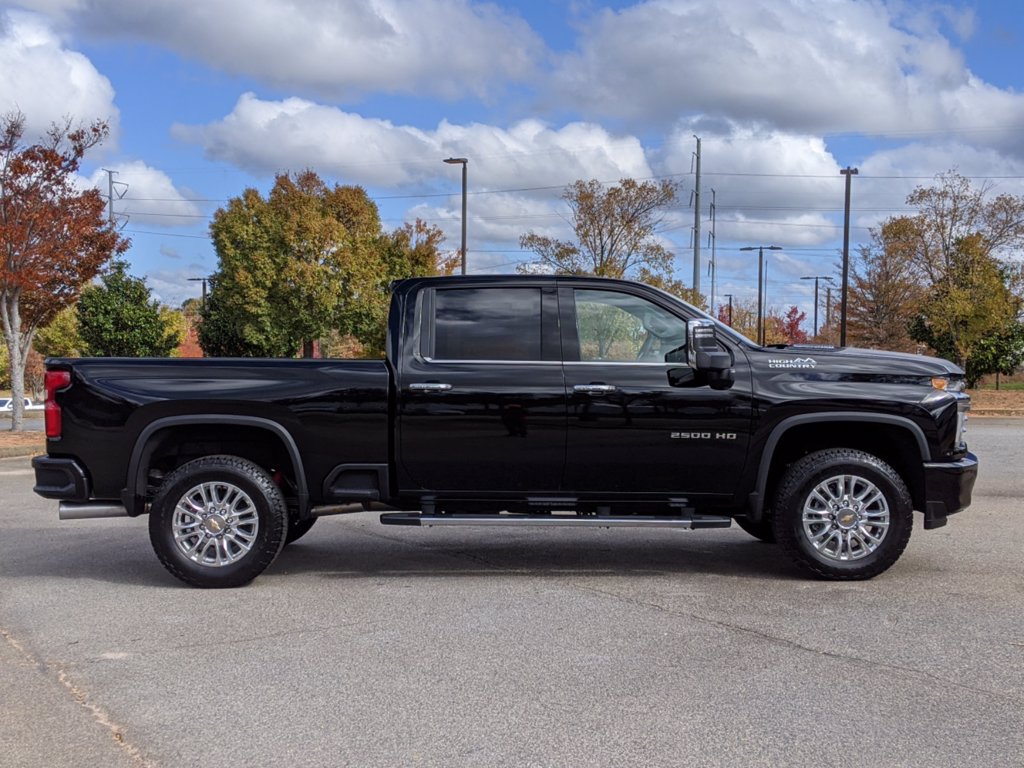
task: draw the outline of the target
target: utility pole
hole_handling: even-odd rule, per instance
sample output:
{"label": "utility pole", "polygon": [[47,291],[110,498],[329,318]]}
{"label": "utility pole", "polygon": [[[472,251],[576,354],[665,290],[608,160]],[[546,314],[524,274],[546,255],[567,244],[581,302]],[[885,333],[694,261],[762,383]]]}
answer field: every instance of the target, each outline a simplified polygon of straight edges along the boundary
{"label": "utility pole", "polygon": [[700,252],[701,230],[700,226],[701,196],[701,138],[695,135],[696,142],[695,165],[694,221],[693,273],[693,288],[696,294],[700,292]]}
{"label": "utility pole", "polygon": [[758,338],[757,343],[763,347],[765,339],[764,330],[764,305],[765,291],[764,284],[765,280],[764,269],[764,250],[781,250],[781,247],[776,245],[761,245],[755,246],[740,247],[739,251],[752,251],[757,250],[759,254],[758,267],[758,319],[757,334]]}
{"label": "utility pole", "polygon": [[859,170],[848,166],[840,171],[841,175],[845,176],[844,234],[843,247],[843,258],[841,295],[840,346],[845,347],[847,342],[847,317],[848,295],[849,249],[850,212],[851,202],[851,184],[852,176],[858,174]]}
{"label": "utility pole", "polygon": [[733,322],[733,294],[729,293],[723,295],[728,299],[728,325],[732,328]]}
{"label": "utility pole", "polygon": [[716,192],[712,187],[712,202],[710,208],[710,220],[711,228],[709,232],[709,244],[711,248],[710,273],[711,283],[709,301],[710,313],[714,318],[715,314],[715,305],[717,285],[717,271],[716,248],[717,244],[716,235]]}
{"label": "utility pole", "polygon": [[[106,196],[108,200],[108,222],[111,226],[115,226],[117,221],[117,217],[114,212],[113,204],[115,199],[123,199],[129,187],[127,183],[115,182],[113,176],[119,172],[107,169],[102,169],[108,176],[108,190]],[[115,197],[115,189],[118,191]]]}
{"label": "utility pole", "polygon": [[831,328],[832,323],[832,309],[831,290],[831,286],[826,286],[826,326]]}
{"label": "utility pole", "polygon": [[833,279],[829,276],[824,276],[816,275],[814,276],[804,276],[799,279],[804,280],[814,280],[814,331],[813,335],[816,337],[818,334],[818,319],[819,297],[819,280],[826,280],[830,281]]}

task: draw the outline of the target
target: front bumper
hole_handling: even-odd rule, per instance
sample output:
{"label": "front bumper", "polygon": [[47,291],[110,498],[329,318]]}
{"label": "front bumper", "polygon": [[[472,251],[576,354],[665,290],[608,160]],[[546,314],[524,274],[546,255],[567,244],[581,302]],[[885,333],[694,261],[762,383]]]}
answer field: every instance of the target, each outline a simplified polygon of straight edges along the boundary
{"label": "front bumper", "polygon": [[978,471],[978,460],[974,454],[968,453],[960,461],[946,463],[928,462],[924,463],[925,493],[924,528],[931,529],[944,526],[947,521],[947,516],[961,511],[970,505],[974,486]]}

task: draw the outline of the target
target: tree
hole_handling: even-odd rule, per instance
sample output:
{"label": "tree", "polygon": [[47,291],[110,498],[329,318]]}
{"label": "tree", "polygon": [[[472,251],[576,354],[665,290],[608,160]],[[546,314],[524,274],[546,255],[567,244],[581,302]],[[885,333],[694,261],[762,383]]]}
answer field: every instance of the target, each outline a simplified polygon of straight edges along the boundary
{"label": "tree", "polygon": [[969,180],[954,171],[938,176],[936,185],[928,188],[918,187],[906,201],[920,210],[913,220],[917,233],[917,261],[927,282],[928,292],[913,325],[912,337],[925,342],[979,377],[985,373],[979,360],[971,360],[973,352],[985,338],[1012,336],[1020,320],[1021,300],[1010,288],[1013,271],[1000,261],[1000,256],[1020,249],[1024,244],[1024,198],[1002,194],[989,199],[990,185],[974,187]]}
{"label": "tree", "polygon": [[35,350],[45,357],[78,357],[83,355],[84,344],[78,330],[78,323],[77,310],[75,306],[68,306],[61,310],[48,325],[38,329],[34,342]]}
{"label": "tree", "polygon": [[[758,331],[757,324],[758,316],[756,300],[746,300],[734,298],[732,306],[732,321],[731,325],[734,330],[742,334],[752,341],[756,341],[758,337]],[[721,304],[718,308],[718,320],[729,325],[729,304]]]}
{"label": "tree", "polygon": [[76,174],[86,152],[106,139],[110,128],[102,121],[74,128],[70,119],[53,125],[41,141],[27,146],[24,142],[25,117],[18,112],[0,117],[0,322],[9,359],[14,409],[11,430],[22,430],[25,368],[36,331],[77,298],[81,288],[97,275],[105,262],[126,250],[129,244],[104,218],[104,200],[96,189],[81,191],[75,187]]}
{"label": "tree", "polygon": [[127,274],[127,263],[116,259],[99,284],[84,288],[77,306],[79,333],[89,355],[103,357],[167,357],[180,341],[174,328],[169,328],[162,315],[159,303],[151,299],[151,292],[143,280]]}
{"label": "tree", "polygon": [[776,332],[773,336],[781,336],[785,341],[781,343],[795,344],[802,344],[808,342],[808,336],[801,326],[806,318],[806,312],[801,311],[797,306],[792,305],[784,315],[769,314],[768,320]]}
{"label": "tree", "polygon": [[967,371],[970,384],[986,373],[995,372],[1012,361],[1021,318],[1021,266],[1006,259],[1024,246],[1024,198],[1002,194],[993,197],[988,183],[975,187],[969,180],[953,171],[937,176],[934,186],[917,188],[906,200],[919,211],[914,215],[890,218],[873,236],[873,244],[861,249],[861,257],[855,267],[851,296],[850,329],[859,344],[911,351],[915,342],[926,343],[939,354],[958,363]]}
{"label": "tree", "polygon": [[848,330],[852,345],[909,352],[914,350],[916,345],[909,332],[912,321],[917,315],[925,295],[921,272],[915,260],[920,234],[917,222],[906,217],[896,217],[884,222],[880,228],[872,232],[872,243],[860,248],[851,271]]}
{"label": "tree", "polygon": [[388,234],[382,232],[377,208],[361,187],[328,186],[311,170],[295,175],[279,174],[267,199],[254,189],[248,189],[215,213],[211,231],[220,266],[210,281],[210,287],[199,330],[199,340],[207,355],[292,357],[299,350],[312,355],[313,342],[336,332],[354,335],[368,351],[382,351],[388,287],[391,280],[418,274],[436,274],[440,266],[440,231],[417,221]]}
{"label": "tree", "polygon": [[927,344],[943,356],[956,361],[965,368],[969,387],[987,373],[1001,372],[1014,356],[1015,340],[1020,337],[1020,301],[1007,288],[1002,271],[994,259],[984,253],[981,234],[974,234],[963,239],[956,246],[957,251],[943,280],[931,287],[910,330],[912,337]]}
{"label": "tree", "polygon": [[565,190],[563,197],[570,209],[570,220],[577,242],[564,241],[530,232],[520,238],[520,247],[538,253],[540,261],[526,266],[523,271],[541,269],[559,274],[616,277],[636,277],[642,269],[648,277],[671,278],[672,253],[656,239],[657,231],[668,207],[676,198],[677,186],[669,181],[639,183],[631,179],[623,179],[618,186],[606,187],[597,180],[578,180]]}

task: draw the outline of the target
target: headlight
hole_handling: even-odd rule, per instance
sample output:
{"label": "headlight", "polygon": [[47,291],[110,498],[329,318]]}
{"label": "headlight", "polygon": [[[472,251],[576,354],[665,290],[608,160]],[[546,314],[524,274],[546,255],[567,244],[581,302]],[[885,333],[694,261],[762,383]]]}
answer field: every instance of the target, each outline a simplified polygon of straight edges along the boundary
{"label": "headlight", "polygon": [[965,380],[961,377],[954,378],[946,377],[933,377],[931,380],[932,387],[937,390],[956,393],[961,392],[965,389]]}

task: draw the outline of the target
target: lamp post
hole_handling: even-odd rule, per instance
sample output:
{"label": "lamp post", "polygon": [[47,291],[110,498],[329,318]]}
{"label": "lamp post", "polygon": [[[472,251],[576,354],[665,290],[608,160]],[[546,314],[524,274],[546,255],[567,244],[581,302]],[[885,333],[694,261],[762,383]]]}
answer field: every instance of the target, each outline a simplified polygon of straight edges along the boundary
{"label": "lamp post", "polygon": [[849,241],[851,194],[851,184],[852,176],[858,174],[858,168],[847,167],[839,171],[845,178],[844,228],[841,297],[840,340],[840,346],[846,347],[847,327],[847,306],[849,262]]}
{"label": "lamp post", "polygon": [[203,277],[199,278],[187,278],[188,281],[198,282],[202,282],[202,308],[205,309],[207,302],[207,291],[208,277]]}
{"label": "lamp post", "polygon": [[467,176],[468,158],[462,158],[450,157],[442,161],[448,164],[462,164],[462,203],[461,226],[461,274],[466,275],[467,241]]}
{"label": "lamp post", "polygon": [[723,295],[728,299],[728,325],[732,328],[733,322],[733,294],[729,293]]}
{"label": "lamp post", "polygon": [[831,282],[833,278],[829,276],[824,276],[817,275],[813,276],[802,276],[800,280],[814,280],[814,336],[818,336],[818,318],[819,296],[819,280],[827,280]]}
{"label": "lamp post", "polygon": [[757,246],[740,247],[740,251],[752,251],[757,250],[759,254],[758,271],[758,323],[757,332],[758,336],[757,343],[763,347],[765,341],[764,330],[764,263],[764,250],[782,250],[781,246],[771,245],[761,245]]}

